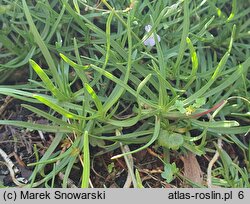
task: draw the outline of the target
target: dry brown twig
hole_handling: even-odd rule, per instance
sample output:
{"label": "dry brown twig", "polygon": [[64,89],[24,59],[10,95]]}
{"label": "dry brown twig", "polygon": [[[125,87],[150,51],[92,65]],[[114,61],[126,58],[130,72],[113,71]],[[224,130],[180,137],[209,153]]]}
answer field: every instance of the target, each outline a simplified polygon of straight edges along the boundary
{"label": "dry brown twig", "polygon": [[0,110],[0,115],[2,115],[8,105],[13,99],[11,96],[7,96],[5,99],[3,104],[1,105]]}
{"label": "dry brown twig", "polygon": [[18,169],[10,159],[6,153],[0,148],[0,154],[4,161],[5,162],[0,161],[0,163],[1,163],[7,166],[8,169],[13,182],[18,186],[21,187],[28,183],[28,182],[25,178],[21,177],[20,178],[16,178],[16,174],[20,171]]}
{"label": "dry brown twig", "polygon": [[[207,170],[207,184],[208,188],[211,188],[215,186],[212,186],[212,168],[214,164],[218,159],[219,158],[219,154],[218,150],[217,150],[212,159],[209,163]],[[219,138],[217,144],[219,149],[222,149],[222,140],[223,139]]]}

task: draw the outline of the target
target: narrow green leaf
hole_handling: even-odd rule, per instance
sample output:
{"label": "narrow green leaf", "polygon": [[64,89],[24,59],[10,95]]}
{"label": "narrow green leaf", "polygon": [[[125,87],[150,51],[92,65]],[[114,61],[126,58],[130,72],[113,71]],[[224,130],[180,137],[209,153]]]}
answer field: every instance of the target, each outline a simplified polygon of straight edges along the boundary
{"label": "narrow green leaf", "polygon": [[95,104],[98,110],[98,111],[103,112],[103,107],[102,103],[95,92],[89,84],[86,83],[84,84],[86,89],[91,96],[94,101]]}
{"label": "narrow green leaf", "polygon": [[116,159],[124,156],[125,155],[132,154],[140,151],[148,147],[149,146],[158,138],[160,130],[160,120],[156,115],[155,117],[155,126],[154,133],[152,137],[148,143],[141,147],[137,149],[130,152],[129,152],[122,154],[117,155],[112,157],[111,159]]}
{"label": "narrow green leaf", "polygon": [[38,124],[27,122],[11,120],[0,120],[0,124],[3,125],[11,125],[13,126],[25,128],[34,130],[38,130],[46,132],[52,132],[57,133],[62,132],[67,133],[71,133],[75,130],[74,129],[70,127],[60,126],[46,125]]}
{"label": "narrow green leaf", "polygon": [[74,119],[83,120],[87,120],[96,118],[98,117],[97,113],[95,116],[86,117],[79,115],[73,113],[63,108],[59,105],[52,102],[44,97],[43,97],[39,95],[34,94],[33,97],[40,101],[44,104],[61,114],[67,118]]}
{"label": "narrow green leaf", "polygon": [[71,127],[72,125],[64,121],[63,120],[53,116],[50,114],[46,112],[32,106],[24,104],[22,104],[22,108],[23,107],[37,114],[38,115],[43,117],[50,121],[51,121],[57,124],[57,125],[61,125],[65,127]]}
{"label": "narrow green leaf", "polygon": [[[128,16],[127,25],[128,46],[128,50],[127,65],[126,72],[123,80],[124,84],[127,84],[129,78],[130,72],[132,65],[132,37],[131,35],[132,31],[130,23],[130,16]],[[124,87],[123,87],[118,84],[113,88],[113,90],[112,92],[106,101],[105,102],[103,106],[104,112],[106,112],[114,105],[115,105],[121,96],[124,92]]]}
{"label": "narrow green leaf", "polygon": [[227,20],[227,22],[231,22],[229,21],[233,20],[234,16],[235,17],[237,10],[237,0],[233,0],[232,5],[232,10]]}
{"label": "narrow green leaf", "polygon": [[83,170],[82,181],[81,188],[88,188],[89,184],[90,172],[90,157],[89,146],[88,131],[85,131],[84,134],[84,138],[83,155]]}
{"label": "narrow green leaf", "polygon": [[138,115],[132,118],[131,118],[124,120],[117,120],[109,119],[104,122],[106,122],[112,125],[119,127],[130,127],[134,125],[139,121],[141,114],[139,113]]}
{"label": "narrow green leaf", "polygon": [[45,86],[51,91],[54,96],[61,100],[64,100],[68,98],[60,92],[54,85],[47,75],[39,65],[34,61],[30,59],[29,62],[30,63],[32,67],[38,75],[42,80],[43,81]]}
{"label": "narrow green leaf", "polygon": [[73,0],[73,2],[75,9],[78,14],[80,14],[80,9],[78,3],[78,1],[77,0]]}
{"label": "narrow green leaf", "polygon": [[186,105],[192,102],[203,95],[211,86],[215,81],[224,67],[229,56],[229,52],[226,52],[225,54],[219,63],[213,75],[209,81],[198,91],[193,94],[189,97],[183,101],[185,105]]}
{"label": "narrow green leaf", "polygon": [[37,43],[40,49],[43,54],[45,59],[49,66],[50,71],[52,72],[53,76],[54,77],[56,81],[59,86],[59,87],[63,87],[62,82],[58,74],[55,64],[51,55],[50,54],[48,49],[46,45],[42,39],[32,19],[32,17],[29,11],[29,9],[27,5],[26,0],[22,0],[23,8],[24,12],[30,27],[30,30],[34,37],[35,42]]}
{"label": "narrow green leaf", "polygon": [[208,131],[215,133],[226,134],[245,134],[249,132],[250,132],[250,126],[242,126],[240,127],[229,127],[231,128],[226,127],[222,127],[218,128],[212,127],[208,128]]}
{"label": "narrow green leaf", "polygon": [[195,120],[191,120],[194,125],[202,127],[210,127],[215,128],[222,127],[226,128],[224,127],[229,127],[227,128],[232,127],[239,126],[239,123],[236,121],[219,121],[213,122],[215,121],[209,122],[207,122]]}
{"label": "narrow green leaf", "polygon": [[198,68],[198,60],[197,55],[195,51],[194,47],[190,39],[187,37],[186,40],[187,43],[190,51],[192,64],[192,69],[190,77],[192,77],[196,75]]}
{"label": "narrow green leaf", "polygon": [[179,80],[180,65],[183,58],[186,47],[186,39],[188,36],[189,29],[190,23],[189,14],[190,16],[189,7],[189,0],[185,0],[184,3],[184,18],[182,35],[179,49],[179,53],[174,67],[174,72],[177,77],[177,80]]}
{"label": "narrow green leaf", "polygon": [[224,89],[228,87],[238,79],[240,78],[243,73],[247,71],[250,65],[250,56],[247,60],[238,66],[236,71],[232,73],[230,77],[229,77],[222,83],[218,86],[209,91],[204,94],[204,97],[208,97],[217,93],[224,90]]}
{"label": "narrow green leaf", "polygon": [[71,158],[68,164],[64,174],[62,188],[66,188],[69,187],[69,179],[68,179],[72,169],[78,156],[79,155],[72,156],[71,154]]}
{"label": "narrow green leaf", "polygon": [[[135,90],[134,90],[126,84],[121,80],[116,77],[111,73],[96,66],[97,65],[90,64],[92,65],[81,66],[75,63],[64,55],[62,54],[60,54],[60,55],[65,62],[66,62],[74,68],[76,69],[85,70],[91,67],[102,74],[103,75],[109,79],[113,81],[117,84],[123,87],[130,93],[134,96],[137,97],[137,94]],[[153,103],[148,100],[147,100],[141,96],[139,96],[140,100],[144,103],[152,107],[158,108],[158,106],[157,105]]]}
{"label": "narrow green leaf", "polygon": [[144,187],[142,183],[142,182],[138,169],[136,169],[135,173],[137,184],[137,188],[144,188]]}

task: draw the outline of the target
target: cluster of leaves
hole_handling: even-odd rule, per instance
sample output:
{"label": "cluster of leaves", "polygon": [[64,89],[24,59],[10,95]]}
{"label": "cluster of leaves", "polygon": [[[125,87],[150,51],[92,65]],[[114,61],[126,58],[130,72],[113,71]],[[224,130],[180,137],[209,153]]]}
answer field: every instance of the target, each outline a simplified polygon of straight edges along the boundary
{"label": "cluster of leaves", "polygon": [[[88,187],[90,172],[90,156],[89,145],[98,146],[104,149],[99,155],[120,148],[120,144],[142,144],[141,148],[113,157],[116,158],[137,152],[157,142],[168,154],[177,150],[181,152],[190,151],[198,155],[217,151],[213,142],[220,138],[227,143],[235,143],[242,150],[246,163],[243,170],[237,167],[237,161],[231,161],[227,153],[219,149],[222,160],[214,176],[216,185],[240,187],[249,186],[248,178],[249,164],[249,146],[238,138],[237,134],[246,135],[250,126],[239,126],[239,120],[249,121],[249,102],[245,99],[250,97],[247,90],[249,86],[248,70],[250,62],[248,29],[250,12],[244,1],[236,4],[236,0],[231,3],[225,0],[215,3],[211,1],[126,1],[109,1],[103,0],[97,5],[93,2],[60,0],[46,1],[15,1],[1,0],[1,29],[0,36],[1,46],[4,51],[0,56],[1,61],[0,70],[1,75],[7,73],[6,77],[16,69],[30,63],[30,81],[24,85],[0,86],[0,93],[18,98],[29,103],[22,106],[51,122],[49,126],[20,121],[1,120],[0,124],[16,126],[55,133],[55,138],[46,153],[36,162],[29,186],[47,185],[60,171],[65,174],[62,185],[66,188],[69,175],[79,157],[83,164],[82,187]],[[166,158],[164,178],[170,183],[179,170]],[[156,39],[156,32],[162,39],[153,47],[146,47],[143,42],[153,34]],[[71,140],[70,147],[63,152],[56,150],[61,141],[68,136]],[[50,113],[36,108],[35,103],[45,104],[51,109]],[[45,175],[43,171],[46,165],[54,163],[54,169]],[[144,25],[152,24],[152,29],[144,36]],[[206,119],[207,110],[216,111],[210,118]],[[40,180],[35,180],[38,172],[44,177]],[[116,135],[117,130],[121,131],[126,130],[126,134]],[[223,180],[218,185],[216,178]],[[237,178],[237,182],[230,182]],[[193,135],[195,131],[198,135]]]}

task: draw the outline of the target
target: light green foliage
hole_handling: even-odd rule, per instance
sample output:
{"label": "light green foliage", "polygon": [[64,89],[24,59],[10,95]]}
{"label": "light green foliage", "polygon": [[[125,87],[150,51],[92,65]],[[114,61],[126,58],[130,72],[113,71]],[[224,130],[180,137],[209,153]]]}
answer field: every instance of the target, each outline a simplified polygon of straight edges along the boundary
{"label": "light green foliage", "polygon": [[175,163],[169,164],[171,163],[168,163],[164,165],[164,170],[161,174],[161,175],[166,181],[167,182],[169,183],[174,180],[174,179],[176,175],[179,171],[179,169],[177,168]]}
{"label": "light green foliage", "polygon": [[179,113],[185,113],[186,111],[186,109],[184,107],[185,104],[182,102],[184,101],[176,100],[174,107],[179,111],[181,112]]}
{"label": "light green foliage", "polygon": [[198,98],[196,99],[194,104],[192,106],[195,108],[199,108],[204,105],[205,105],[206,101],[207,100],[203,97],[204,98]]}
{"label": "light green foliage", "polygon": [[109,175],[111,173],[112,173],[115,168],[113,167],[115,167],[114,162],[111,162],[107,167]]}
{"label": "light green foliage", "polygon": [[136,169],[135,175],[136,175],[137,184],[137,188],[144,188],[144,186],[143,186],[141,178],[138,170]]}
{"label": "light green foliage", "polygon": [[175,133],[170,133],[166,130],[161,130],[158,138],[158,144],[161,146],[174,150],[178,150],[181,145],[182,147],[182,145],[184,141],[183,136],[181,134]]}
{"label": "light green foliage", "polygon": [[[97,8],[96,1],[73,0],[31,1],[24,0],[18,1],[0,0],[0,84],[0,96],[8,95],[21,100],[24,108],[47,120],[49,124],[38,124],[28,121],[0,120],[0,125],[13,125],[29,131],[39,130],[48,133],[53,133],[54,139],[44,154],[34,163],[29,165],[35,167],[28,186],[36,187],[41,186],[53,187],[57,173],[62,172],[65,176],[60,186],[66,187],[72,171],[76,166],[75,162],[81,160],[83,167],[82,177],[78,179],[84,188],[89,187],[91,158],[120,148],[120,144],[141,145],[129,152],[113,156],[114,159],[138,152],[157,142],[163,149],[166,163],[162,177],[170,183],[178,173],[178,168],[171,160],[187,150],[202,156],[208,153],[215,153],[217,140],[220,136],[226,144],[235,144],[244,158],[243,169],[239,168],[239,158],[229,161],[226,150],[220,151],[221,159],[216,163],[213,172],[213,184],[228,187],[249,186],[249,145],[244,138],[249,132],[249,86],[250,46],[249,33],[250,5],[248,1],[225,0],[219,1],[203,1],[197,0],[173,1],[157,0],[159,1],[142,0],[100,1]],[[27,68],[29,81],[17,84],[8,81],[14,72]],[[162,40],[151,47],[145,46],[143,42],[150,36],[157,38],[156,33]],[[196,113],[206,112],[222,101],[227,101],[222,107],[200,117],[192,117]],[[60,144],[67,138],[71,138],[70,147],[61,153]],[[135,176],[139,187],[143,187],[138,171]],[[44,169],[47,164],[52,164],[53,169],[45,174]],[[91,149],[91,145],[101,149],[95,156]],[[145,33],[145,25],[152,25],[150,32]],[[44,104],[48,109],[39,109],[36,104]],[[122,135],[113,136],[118,128]],[[231,182],[237,178],[241,183]],[[227,166],[232,162],[232,167]],[[130,130],[126,134],[124,130]]]}

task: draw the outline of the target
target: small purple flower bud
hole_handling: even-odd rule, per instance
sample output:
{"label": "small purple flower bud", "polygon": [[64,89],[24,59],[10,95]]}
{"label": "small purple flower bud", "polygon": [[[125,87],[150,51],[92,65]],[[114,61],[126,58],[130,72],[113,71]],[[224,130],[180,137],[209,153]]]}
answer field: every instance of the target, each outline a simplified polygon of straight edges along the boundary
{"label": "small purple flower bud", "polygon": [[150,25],[146,25],[145,27],[145,31],[148,32],[150,32],[152,28],[152,26]]}
{"label": "small purple flower bud", "polygon": [[[145,40],[144,41],[144,45],[152,47],[156,44],[153,33],[150,37]],[[152,27],[151,25],[146,25],[145,28],[145,30],[147,33],[151,31]],[[159,35],[157,34],[156,34],[158,42],[160,42],[161,39]]]}

